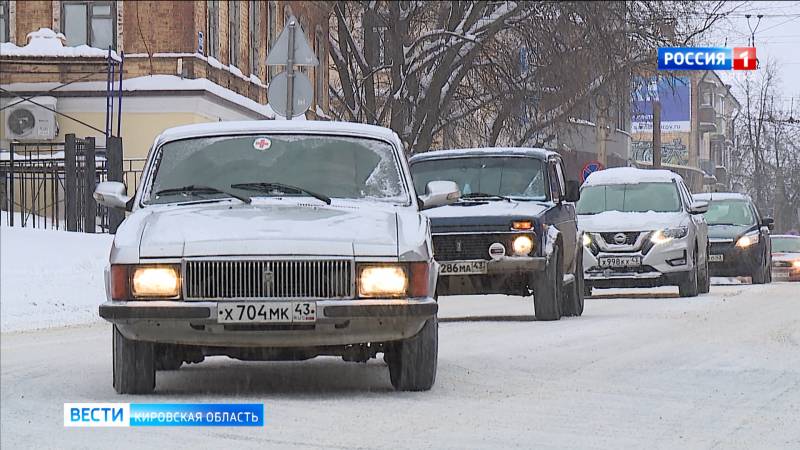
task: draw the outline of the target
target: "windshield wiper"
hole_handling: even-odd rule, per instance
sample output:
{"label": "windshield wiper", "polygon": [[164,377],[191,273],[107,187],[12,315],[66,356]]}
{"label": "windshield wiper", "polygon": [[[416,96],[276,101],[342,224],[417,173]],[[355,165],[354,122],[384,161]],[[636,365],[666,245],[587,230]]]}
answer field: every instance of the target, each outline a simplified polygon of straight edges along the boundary
{"label": "windshield wiper", "polygon": [[199,185],[188,185],[180,187],[164,189],[156,192],[155,196],[184,193],[215,193],[224,194],[237,199],[247,204],[251,203],[251,198],[237,194],[209,186]]}
{"label": "windshield wiper", "polygon": [[495,198],[511,202],[512,200],[508,197],[501,195],[476,192],[464,194],[460,197],[463,199],[468,199],[489,198]]}
{"label": "windshield wiper", "polygon": [[328,205],[330,205],[332,201],[330,197],[299,187],[280,183],[268,182],[253,182],[251,183],[239,183],[230,185],[231,188],[241,189],[269,193],[276,191],[286,193],[306,194],[326,203]]}
{"label": "windshield wiper", "polygon": [[742,226],[737,224],[731,223],[710,223],[707,225],[715,226],[719,225],[720,226]]}

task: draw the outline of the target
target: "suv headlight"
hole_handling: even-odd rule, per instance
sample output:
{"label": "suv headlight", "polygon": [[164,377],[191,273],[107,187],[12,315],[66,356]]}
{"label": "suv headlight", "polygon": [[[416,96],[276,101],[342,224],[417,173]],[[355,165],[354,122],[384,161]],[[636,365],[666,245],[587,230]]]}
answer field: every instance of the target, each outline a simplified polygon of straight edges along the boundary
{"label": "suv headlight", "polygon": [[736,247],[742,248],[746,248],[751,246],[759,242],[760,237],[758,231],[754,231],[749,233],[748,233],[738,239],[736,243]]}
{"label": "suv headlight", "polygon": [[377,265],[373,266],[361,266],[358,279],[358,290],[359,297],[400,297],[405,295],[408,287],[408,277],[403,267],[398,265]]}
{"label": "suv headlight", "polygon": [[686,236],[688,232],[688,227],[682,226],[683,227],[669,228],[655,231],[652,235],[650,239],[652,243],[656,244],[660,244],[668,242],[674,239],[678,239],[682,238]]}

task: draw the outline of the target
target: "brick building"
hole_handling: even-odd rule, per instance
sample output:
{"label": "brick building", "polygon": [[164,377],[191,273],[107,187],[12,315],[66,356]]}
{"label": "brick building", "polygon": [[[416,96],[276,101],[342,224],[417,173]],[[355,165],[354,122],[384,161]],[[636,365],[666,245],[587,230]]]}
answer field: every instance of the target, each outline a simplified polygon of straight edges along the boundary
{"label": "brick building", "polygon": [[[308,119],[323,116],[328,109],[328,83],[327,48],[329,5],[320,1],[297,2],[256,0],[242,1],[200,0],[188,1],[40,1],[0,0],[0,42],[7,42],[0,52],[0,102],[6,104],[18,97],[44,94],[55,99],[55,109],[99,129],[104,129],[106,102],[106,59],[97,52],[81,51],[82,45],[107,51],[109,45],[124,63],[124,75],[121,125],[126,157],[145,155],[154,137],[165,128],[181,124],[223,120],[270,119],[276,117],[268,105],[267,89],[270,79],[282,69],[263,65],[266,55],[290,16],[296,16],[321,65],[302,69],[314,86],[313,105],[307,114]],[[63,140],[64,134],[97,135],[96,131],[68,118],[57,116],[58,131],[53,140]],[[33,38],[61,47],[65,50],[52,54],[38,54],[31,42]],[[0,148],[6,148],[10,136],[0,136]],[[5,124],[8,109],[0,112],[0,119]],[[54,86],[72,82],[66,86],[48,93]],[[9,134],[4,125],[0,131]]]}

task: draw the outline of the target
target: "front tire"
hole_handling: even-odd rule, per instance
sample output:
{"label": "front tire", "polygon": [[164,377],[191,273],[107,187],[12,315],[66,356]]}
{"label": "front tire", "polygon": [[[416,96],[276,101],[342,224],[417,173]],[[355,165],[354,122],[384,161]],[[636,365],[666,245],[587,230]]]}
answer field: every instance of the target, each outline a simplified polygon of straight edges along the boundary
{"label": "front tire", "polygon": [[117,327],[113,325],[112,346],[112,384],[118,394],[145,394],[153,392],[155,385],[155,366],[154,347],[152,343],[126,339],[119,331]]}
{"label": "front tire", "polygon": [[696,265],[692,270],[688,272],[686,279],[680,282],[678,286],[679,288],[679,297],[695,297],[699,294],[698,275],[698,269]]}
{"label": "front tire", "polygon": [[389,368],[390,380],[396,391],[426,391],[431,389],[435,382],[437,369],[438,353],[438,320],[435,316],[428,320],[418,334],[411,338],[389,344],[390,346],[385,355],[385,359]]}
{"label": "front tire", "polygon": [[[767,264],[759,264],[759,267],[755,269],[752,275],[752,284],[764,284],[768,283],[769,278],[770,274],[769,275],[770,268],[764,266]],[[767,261],[768,259],[765,255],[764,260]]]}
{"label": "front tire", "polygon": [[559,253],[559,249],[556,247],[548,261],[544,272],[538,274],[533,277],[534,310],[536,319],[540,321],[546,321],[559,320],[561,317],[561,309],[563,285],[563,268],[561,264]]}
{"label": "front tire", "polygon": [[706,258],[704,266],[704,269],[700,278],[699,285],[699,292],[704,294],[710,292],[710,273],[708,255],[708,251],[706,254]]}
{"label": "front tire", "polygon": [[582,260],[583,254],[582,249],[577,256],[574,273],[574,282],[569,286],[565,287],[563,301],[562,310],[563,316],[581,316],[584,309],[584,300],[585,286]]}

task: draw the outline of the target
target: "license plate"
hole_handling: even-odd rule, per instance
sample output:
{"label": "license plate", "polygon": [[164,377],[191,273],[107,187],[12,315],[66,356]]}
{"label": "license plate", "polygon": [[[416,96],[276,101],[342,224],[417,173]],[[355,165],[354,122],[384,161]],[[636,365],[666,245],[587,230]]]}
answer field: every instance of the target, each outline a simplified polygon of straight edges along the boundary
{"label": "license plate", "polygon": [[240,303],[218,303],[218,323],[277,323],[281,324],[304,323],[314,323],[316,319],[316,302],[242,302]]}
{"label": "license plate", "polygon": [[460,275],[483,274],[487,273],[487,261],[461,261],[442,263],[440,269],[440,275]]}
{"label": "license plate", "polygon": [[724,255],[722,254],[710,254],[709,257],[709,262],[723,262],[724,258]]}
{"label": "license plate", "polygon": [[637,267],[641,266],[641,256],[620,256],[618,257],[600,257],[598,262],[600,267],[606,268],[611,267]]}

